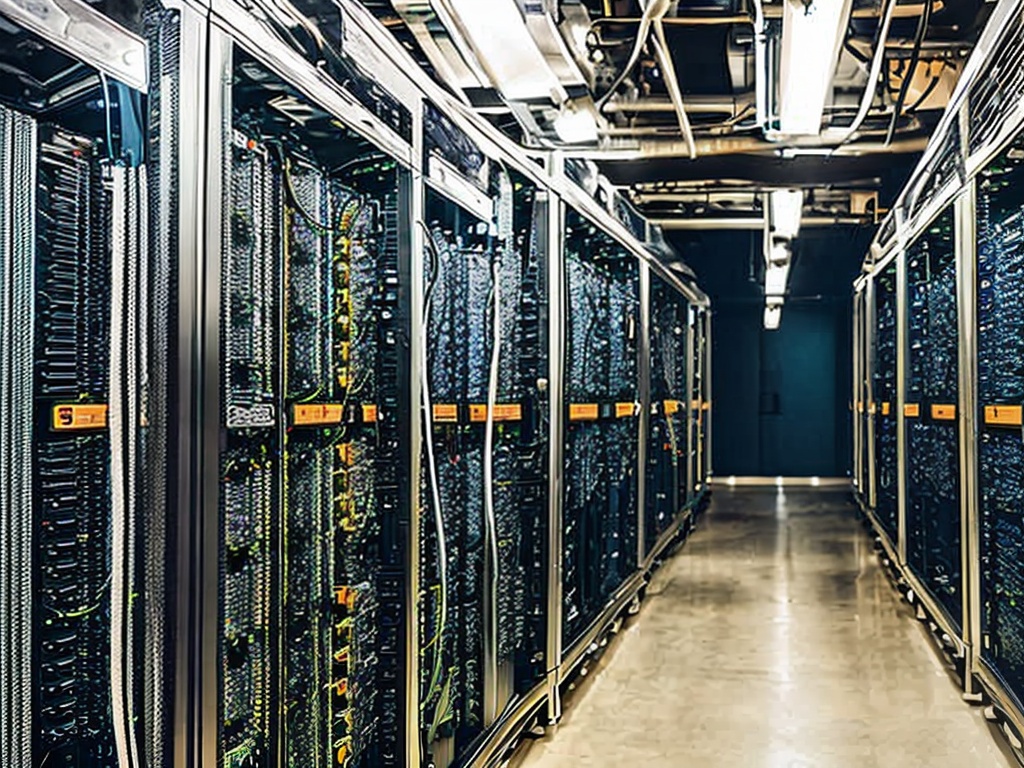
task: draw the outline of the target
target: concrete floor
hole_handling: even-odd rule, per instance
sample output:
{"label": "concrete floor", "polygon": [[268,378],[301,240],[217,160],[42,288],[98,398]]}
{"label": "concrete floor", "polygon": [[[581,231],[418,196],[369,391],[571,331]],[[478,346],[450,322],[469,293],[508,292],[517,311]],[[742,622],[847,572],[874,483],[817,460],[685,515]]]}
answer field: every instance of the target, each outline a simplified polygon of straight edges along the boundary
{"label": "concrete floor", "polygon": [[1016,765],[978,709],[966,705],[922,628],[890,586],[844,493],[808,490],[779,493],[774,490],[718,490],[700,529],[657,575],[642,610],[572,696],[557,732],[535,743],[514,762],[526,768],[562,768],[587,766],[746,768],[1006,768]]}

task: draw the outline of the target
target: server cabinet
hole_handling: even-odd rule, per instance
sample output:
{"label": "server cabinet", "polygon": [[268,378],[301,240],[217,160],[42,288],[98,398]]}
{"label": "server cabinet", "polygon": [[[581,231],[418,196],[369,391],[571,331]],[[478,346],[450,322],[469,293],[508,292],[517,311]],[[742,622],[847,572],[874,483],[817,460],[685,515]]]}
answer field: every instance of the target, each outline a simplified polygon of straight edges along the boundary
{"label": "server cabinet", "polygon": [[301,76],[275,70],[220,33],[211,44],[214,112],[209,146],[210,210],[207,303],[214,308],[209,336],[207,409],[217,426],[206,455],[208,556],[215,563],[216,593],[207,597],[206,646],[213,659],[203,713],[203,761],[225,766],[385,766],[405,763],[406,588],[410,507],[409,224],[410,174],[405,167],[293,85]]}
{"label": "server cabinet", "polygon": [[710,404],[706,394],[706,376],[709,359],[708,322],[709,315],[705,307],[693,306],[694,318],[691,407],[691,427],[693,431],[693,483],[690,498],[695,499],[701,496],[705,489],[707,479],[708,457],[706,452],[707,434],[707,421]]}
{"label": "server cabinet", "polygon": [[568,649],[602,613],[606,603],[637,569],[638,503],[638,362],[639,316],[638,267],[636,256],[571,208],[566,215],[565,254],[567,287],[566,376],[567,418],[565,452],[565,496],[563,514],[563,636]]}
{"label": "server cabinet", "polygon": [[688,459],[686,424],[687,377],[686,334],[689,306],[685,298],[660,277],[651,276],[650,350],[650,413],[647,454],[646,502],[644,508],[644,552],[650,554],[664,533],[672,527],[686,503],[685,466]]}
{"label": "server cabinet", "polygon": [[171,314],[165,297],[177,257],[170,239],[177,225],[177,200],[160,152],[177,132],[177,105],[149,82],[178,82],[179,16],[155,4],[69,4],[56,7],[0,6],[0,60],[5,72],[0,89],[0,332],[0,587],[4,618],[0,625],[0,751],[4,764],[19,768],[38,765],[163,766],[169,759],[173,693],[173,607],[168,598],[175,575],[171,527],[174,501],[168,467]]}
{"label": "server cabinet", "polygon": [[871,398],[864,410],[867,416],[872,422],[874,477],[875,481],[874,512],[892,546],[897,546],[899,534],[897,428],[897,302],[899,298],[896,282],[897,263],[893,259],[873,280],[874,308],[871,335],[873,350],[871,357]]}
{"label": "server cabinet", "polygon": [[851,353],[852,371],[850,408],[851,412],[853,446],[851,471],[854,494],[860,503],[866,504],[866,497],[864,493],[863,426],[862,412],[863,406],[863,395],[862,372],[864,364],[864,358],[862,350],[864,298],[865,294],[865,282],[855,284],[852,300],[852,316],[853,320]]}
{"label": "server cabinet", "polygon": [[688,395],[685,405],[687,416],[687,459],[685,484],[687,503],[691,502],[696,497],[698,492],[700,467],[699,463],[700,453],[700,402],[699,398],[701,374],[701,343],[700,311],[698,307],[691,305],[688,312],[687,335],[688,379]]}
{"label": "server cabinet", "polygon": [[542,682],[545,676],[548,503],[547,465],[549,431],[545,256],[547,204],[536,185],[519,172],[487,157],[468,135],[428,101],[424,117],[428,185],[423,228],[426,242],[423,401],[431,422],[424,438],[422,493],[426,503],[420,530],[420,577],[422,592],[420,635],[422,734],[426,759],[438,766],[465,761],[513,700]]}
{"label": "server cabinet", "polygon": [[1024,179],[1021,150],[1024,142],[1019,136],[981,171],[977,181],[977,367],[980,436],[978,441],[979,539],[980,656],[993,670],[1019,707],[1024,695],[1024,532],[1020,526],[1024,503],[1024,442],[1021,430],[1021,408],[1024,401],[1024,336],[1021,323],[1024,318],[1024,251],[1022,247],[1024,203],[1021,184]]}
{"label": "server cabinet", "polygon": [[958,377],[957,270],[953,239],[953,216],[951,207],[939,215],[929,228],[909,245],[906,252],[908,319],[906,400],[906,533],[905,550],[907,563],[947,613],[958,630],[962,625],[960,474],[959,430],[957,421]]}

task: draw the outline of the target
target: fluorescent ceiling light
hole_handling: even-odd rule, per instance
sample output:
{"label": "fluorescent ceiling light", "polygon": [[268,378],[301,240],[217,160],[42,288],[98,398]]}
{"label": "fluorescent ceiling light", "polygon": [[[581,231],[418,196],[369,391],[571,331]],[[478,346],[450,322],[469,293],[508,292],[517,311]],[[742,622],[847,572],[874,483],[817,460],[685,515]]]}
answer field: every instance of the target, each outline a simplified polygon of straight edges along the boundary
{"label": "fluorescent ceiling light", "polygon": [[783,296],[786,292],[786,285],[790,266],[788,263],[780,264],[775,264],[769,263],[766,268],[765,279],[765,296]]}
{"label": "fluorescent ceiling light", "polygon": [[433,6],[447,6],[450,15],[470,44],[478,60],[495,87],[509,101],[524,101],[555,98],[557,104],[561,99],[556,97],[564,92],[558,79],[527,27],[526,22],[515,0],[430,0]]}
{"label": "fluorescent ceiling light", "polygon": [[826,101],[832,92],[832,82],[846,30],[853,0],[814,0],[807,5],[801,0],[784,0],[782,47],[780,65],[780,104],[779,133],[791,135],[819,135]]}
{"label": "fluorescent ceiling light", "polygon": [[586,110],[573,108],[571,104],[567,104],[562,107],[558,116],[553,123],[555,131],[561,141],[568,144],[594,143],[598,142],[598,130],[596,122],[592,114]]}
{"label": "fluorescent ceiling light", "polygon": [[782,305],[766,305],[764,312],[764,329],[769,330],[776,330],[780,327]]}
{"label": "fluorescent ceiling light", "polygon": [[772,233],[775,238],[791,239],[796,237],[800,228],[804,198],[804,190],[774,190],[769,194],[770,222]]}

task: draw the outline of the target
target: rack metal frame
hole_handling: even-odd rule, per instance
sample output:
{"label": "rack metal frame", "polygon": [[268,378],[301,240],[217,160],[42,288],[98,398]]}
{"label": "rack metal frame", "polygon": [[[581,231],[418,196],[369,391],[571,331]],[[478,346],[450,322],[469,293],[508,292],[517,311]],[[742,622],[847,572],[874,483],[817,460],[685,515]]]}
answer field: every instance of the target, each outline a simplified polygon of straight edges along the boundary
{"label": "rack metal frame", "polygon": [[[998,129],[980,146],[970,150],[972,115],[990,105],[970,102],[971,90],[982,80],[1000,45],[1024,46],[1024,40],[1011,39],[1013,23],[1024,17],[1024,1],[1000,0],[982,33],[930,143],[891,212],[883,222],[863,265],[868,276],[854,284],[855,317],[864,310],[873,277],[893,259],[897,259],[901,276],[898,291],[899,338],[898,357],[898,399],[900,482],[900,536],[894,549],[874,515],[874,499],[862,491],[865,469],[855,462],[858,500],[896,567],[898,577],[911,590],[960,669],[965,701],[988,701],[1018,739],[1024,732],[1024,711],[982,654],[981,533],[978,464],[981,404],[978,397],[977,234],[977,177],[1024,129],[1024,100],[1011,99],[1001,104],[997,115]],[[905,421],[903,411],[906,371],[906,248],[942,212],[951,207],[954,215],[958,340],[958,409],[960,484],[962,631],[957,633],[947,615],[906,563]],[[870,322],[861,327],[868,344],[854,346],[854,366],[862,386],[864,370],[870,378],[873,327]],[[955,174],[943,180],[939,169],[940,153],[952,136],[956,138]],[[860,450],[866,433],[864,425],[855,428],[854,449]]]}

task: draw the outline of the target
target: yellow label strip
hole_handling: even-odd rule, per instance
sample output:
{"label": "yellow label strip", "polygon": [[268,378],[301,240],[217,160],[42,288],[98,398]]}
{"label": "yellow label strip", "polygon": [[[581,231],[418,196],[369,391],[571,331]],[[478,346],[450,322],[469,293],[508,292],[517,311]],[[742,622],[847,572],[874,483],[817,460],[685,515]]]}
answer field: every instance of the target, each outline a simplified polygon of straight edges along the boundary
{"label": "yellow label strip", "polygon": [[597,420],[599,416],[599,406],[595,403],[588,403],[584,404],[570,404],[569,411],[569,421],[590,421]]}
{"label": "yellow label strip", "polygon": [[956,405],[931,405],[931,417],[933,420],[948,421],[952,421],[956,419]]}
{"label": "yellow label strip", "polygon": [[296,426],[338,425],[342,423],[344,415],[344,405],[339,403],[313,403],[308,404],[295,404],[293,408],[292,423]]}
{"label": "yellow label strip", "polygon": [[920,404],[904,404],[904,416],[907,418],[920,418]]}
{"label": "yellow label strip", "polygon": [[433,419],[435,423],[458,423],[458,406],[454,404],[437,404],[433,406]]}
{"label": "yellow label strip", "polygon": [[993,405],[984,407],[984,419],[986,424],[1000,426],[1020,426],[1024,425],[1024,407],[1017,405]]}
{"label": "yellow label strip", "polygon": [[58,404],[53,407],[52,414],[52,428],[56,431],[88,430],[105,429],[108,425],[108,404]]}
{"label": "yellow label strip", "polygon": [[[493,421],[498,422],[522,421],[522,406],[518,404],[495,404],[493,414]],[[470,404],[469,411],[470,422],[475,423],[487,422],[488,409],[486,404]]]}
{"label": "yellow label strip", "polygon": [[625,418],[632,417],[636,412],[636,404],[631,402],[621,402],[615,404],[615,414],[616,418]]}

